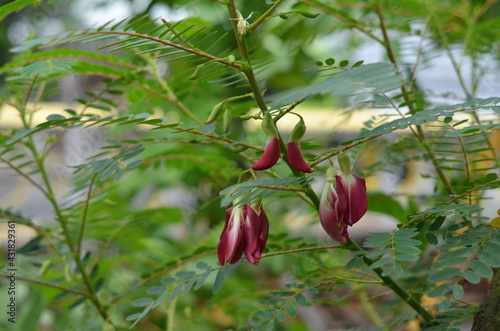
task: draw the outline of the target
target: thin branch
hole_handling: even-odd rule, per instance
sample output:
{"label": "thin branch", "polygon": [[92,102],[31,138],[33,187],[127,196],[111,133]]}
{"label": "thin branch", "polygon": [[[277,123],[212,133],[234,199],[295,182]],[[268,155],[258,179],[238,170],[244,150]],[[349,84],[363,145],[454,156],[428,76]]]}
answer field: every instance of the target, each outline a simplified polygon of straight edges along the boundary
{"label": "thin branch", "polygon": [[[59,285],[48,282],[43,281],[26,277],[16,275],[16,279],[17,279],[44,286],[50,287],[67,292],[79,295],[88,298],[88,294],[84,292],[76,290],[69,288],[63,287]],[[0,277],[4,277],[7,278],[11,275],[4,273],[0,273]]]}
{"label": "thin branch", "polygon": [[26,174],[17,167],[7,160],[0,156],[0,161],[1,161],[6,164],[13,170],[19,174],[19,175],[27,180],[36,187],[47,197],[49,197],[49,193],[39,184],[33,180],[30,176]]}
{"label": "thin branch", "polygon": [[85,228],[88,211],[89,204],[91,197],[92,190],[94,182],[97,176],[97,173],[92,176],[92,177],[90,182],[87,196],[85,201],[83,213],[80,228],[79,234],[76,245],[76,251],[80,256],[81,249],[81,245]]}

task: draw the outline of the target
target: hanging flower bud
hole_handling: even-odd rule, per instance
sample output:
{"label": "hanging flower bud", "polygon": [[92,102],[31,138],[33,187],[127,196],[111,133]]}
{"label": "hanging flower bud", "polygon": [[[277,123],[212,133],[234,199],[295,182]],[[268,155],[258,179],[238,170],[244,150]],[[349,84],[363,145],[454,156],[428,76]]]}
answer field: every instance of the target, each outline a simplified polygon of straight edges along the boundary
{"label": "hanging flower bud", "polygon": [[305,123],[301,117],[299,121],[296,125],[292,131],[289,142],[287,146],[287,157],[289,162],[292,167],[300,171],[309,173],[314,170],[307,164],[302,155],[300,148],[300,140],[305,133],[306,129]]}
{"label": "hanging flower bud", "polygon": [[252,167],[252,169],[257,170],[265,170],[270,168],[276,164],[280,157],[280,143],[278,137],[278,132],[276,127],[272,119],[271,115],[267,114],[263,118],[261,126],[263,130],[266,134],[268,139],[266,145],[264,152],[260,160],[255,163]]}
{"label": "hanging flower bud", "polygon": [[260,205],[255,209],[249,205],[245,205],[246,216],[245,220],[244,237],[244,253],[247,260],[252,264],[259,265],[259,261],[261,257],[262,252],[265,248],[269,231],[269,222],[266,214]]}
{"label": "hanging flower bud", "polygon": [[225,100],[215,105],[212,110],[207,120],[206,119],[206,124],[209,124],[215,121],[218,117],[224,108],[225,104],[226,106],[226,102]]}
{"label": "hanging flower bud", "polygon": [[338,159],[342,169],[346,171],[342,176],[337,175],[334,168],[330,167],[327,172],[327,181],[320,202],[319,213],[321,224],[330,237],[341,243],[346,243],[349,237],[347,227],[352,225],[361,219],[367,210],[367,197],[365,180],[350,173],[350,168],[346,168],[348,159],[347,156]]}
{"label": "hanging flower bud", "polygon": [[198,65],[193,73],[189,78],[189,80],[195,80],[199,78],[202,74],[204,70],[205,64],[202,64]]}
{"label": "hanging flower bud", "polygon": [[228,132],[229,132],[231,126],[232,114],[231,109],[228,107],[227,107],[223,115],[223,132],[227,133]]}

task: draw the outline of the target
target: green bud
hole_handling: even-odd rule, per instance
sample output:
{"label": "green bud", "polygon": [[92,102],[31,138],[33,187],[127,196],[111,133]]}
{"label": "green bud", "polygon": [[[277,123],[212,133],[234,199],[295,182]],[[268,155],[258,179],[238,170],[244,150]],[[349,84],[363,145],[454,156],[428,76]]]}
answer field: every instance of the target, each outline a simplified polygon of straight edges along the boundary
{"label": "green bud", "polygon": [[235,59],[234,54],[233,56],[232,54],[228,56],[228,60],[227,60],[229,64],[233,65],[235,61]]}
{"label": "green bud", "polygon": [[279,17],[285,20],[287,20],[288,19],[290,15],[288,14],[282,14],[278,16],[281,16]]}
{"label": "green bud", "polygon": [[292,142],[299,143],[301,138],[302,138],[306,131],[306,127],[305,123],[301,117],[298,123],[297,123],[292,131],[290,138],[290,142]]}
{"label": "green bud", "polygon": [[336,169],[332,166],[331,166],[327,169],[326,174],[326,178],[328,182],[333,182],[337,173]]}
{"label": "green bud", "polygon": [[214,106],[207,120],[206,119],[206,124],[209,124],[215,121],[218,117],[223,109],[225,104],[226,104],[226,101],[222,101]]}
{"label": "green bud", "polygon": [[299,13],[303,16],[307,18],[315,18],[320,15],[318,13],[316,14],[311,13],[303,11],[299,11]]}
{"label": "green bud", "polygon": [[199,78],[202,74],[205,66],[205,64],[202,64],[198,65],[193,73],[189,78],[189,80],[195,80]]}
{"label": "green bud", "polygon": [[339,154],[338,161],[339,165],[343,175],[350,175],[351,171],[351,167],[350,160],[348,155],[342,152]]}
{"label": "green bud", "polygon": [[242,115],[239,115],[238,118],[242,120],[248,120],[252,118],[253,118],[253,116],[246,114]]}
{"label": "green bud", "polygon": [[223,130],[225,133],[229,132],[231,124],[232,117],[232,113],[229,107],[226,107],[226,108],[223,115]]}
{"label": "green bud", "polygon": [[279,137],[279,134],[275,124],[273,121],[272,117],[268,112],[264,117],[262,121],[261,126],[264,132],[267,136],[268,140],[271,140]]}

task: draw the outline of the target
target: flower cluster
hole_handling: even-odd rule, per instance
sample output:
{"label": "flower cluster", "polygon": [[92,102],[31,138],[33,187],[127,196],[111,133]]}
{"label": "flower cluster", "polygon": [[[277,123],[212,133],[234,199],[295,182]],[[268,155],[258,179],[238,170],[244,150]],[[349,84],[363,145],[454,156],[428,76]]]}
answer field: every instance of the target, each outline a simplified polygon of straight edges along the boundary
{"label": "flower cluster", "polygon": [[266,244],[269,231],[269,222],[266,214],[260,205],[256,209],[248,205],[242,206],[231,206],[227,208],[225,226],[221,235],[218,247],[218,258],[221,265],[236,263],[244,253],[247,260],[252,264],[259,265],[259,261]]}
{"label": "flower cluster", "polygon": [[[350,161],[347,155],[340,153],[338,160],[342,175],[337,175],[335,169],[331,166],[327,171],[327,182],[324,189],[319,206],[319,216],[321,224],[329,236],[340,243],[347,243],[349,239],[348,228],[360,220],[362,216],[366,213],[368,200],[366,190],[365,180],[352,174]],[[258,265],[267,241],[269,230],[269,221],[260,203],[255,206],[239,205],[229,206],[226,211],[225,225],[221,235],[218,247],[218,258],[221,265],[232,264],[236,263],[244,253],[250,263]],[[278,132],[270,115],[265,115],[261,125],[268,138],[265,150],[260,160],[251,167],[255,170],[264,170],[274,166],[280,157],[280,144]],[[312,172],[312,169],[303,158],[300,149],[300,138],[304,135],[306,128],[303,119],[301,119],[292,132],[287,148],[288,163],[294,168],[303,172]]]}
{"label": "flower cluster", "polygon": [[[270,168],[276,164],[280,157],[281,152],[280,147],[279,135],[275,125],[270,115],[268,114],[264,116],[262,123],[262,128],[268,138],[264,152],[262,156],[251,168],[255,170],[265,170]],[[304,134],[306,130],[305,123],[301,117],[300,120],[294,128],[291,134],[290,140],[287,146],[287,158],[290,165],[295,169],[300,171],[309,173],[314,170],[307,164],[302,155],[300,148],[300,139]]]}

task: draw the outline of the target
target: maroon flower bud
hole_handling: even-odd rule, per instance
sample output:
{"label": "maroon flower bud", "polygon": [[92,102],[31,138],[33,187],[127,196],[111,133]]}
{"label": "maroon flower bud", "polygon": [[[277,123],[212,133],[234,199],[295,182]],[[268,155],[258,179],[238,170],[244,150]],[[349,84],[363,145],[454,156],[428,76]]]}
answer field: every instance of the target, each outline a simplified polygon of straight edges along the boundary
{"label": "maroon flower bud", "polygon": [[307,164],[302,155],[299,144],[295,142],[289,142],[287,148],[287,157],[289,162],[292,167],[300,171],[309,173],[313,171],[313,168],[312,168]]}
{"label": "maroon flower bud", "polygon": [[291,133],[290,140],[287,146],[287,157],[288,161],[293,168],[300,171],[309,173],[314,170],[307,164],[302,155],[300,148],[300,140],[306,131],[306,126],[301,116],[299,122],[295,126]]}
{"label": "maroon flower bud", "polygon": [[276,164],[280,157],[280,143],[278,137],[268,141],[266,147],[262,156],[259,161],[256,162],[252,167],[252,169],[257,170],[265,170],[270,168]]}
{"label": "maroon flower bud", "polygon": [[266,214],[260,205],[257,211],[248,205],[245,205],[246,216],[244,235],[245,244],[244,247],[244,252],[247,259],[251,264],[259,265],[259,260],[264,249],[265,248],[269,231],[269,222]]}
{"label": "maroon flower bud", "polygon": [[252,169],[257,170],[265,170],[270,168],[276,164],[280,157],[280,142],[278,138],[279,134],[271,116],[272,115],[266,114],[263,118],[261,125],[262,129],[267,137],[267,144],[261,159],[252,166]]}

